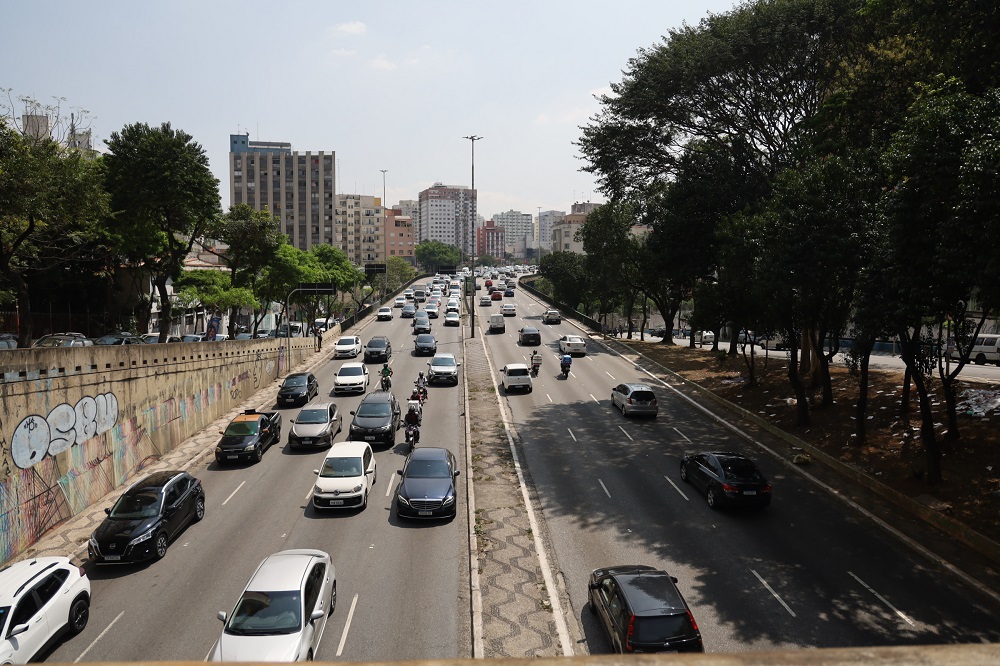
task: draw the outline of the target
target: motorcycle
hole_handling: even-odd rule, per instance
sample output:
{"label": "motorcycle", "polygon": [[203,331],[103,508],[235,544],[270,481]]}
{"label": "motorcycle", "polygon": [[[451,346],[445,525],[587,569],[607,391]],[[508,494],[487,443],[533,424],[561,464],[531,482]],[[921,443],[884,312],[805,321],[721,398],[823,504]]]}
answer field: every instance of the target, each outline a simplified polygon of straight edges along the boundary
{"label": "motorcycle", "polygon": [[420,432],[419,431],[419,427],[413,424],[407,424],[405,430],[404,442],[414,448],[419,441]]}
{"label": "motorcycle", "polygon": [[425,403],[428,398],[428,392],[426,386],[426,384],[422,386],[415,380],[414,384],[419,390],[421,398]]}
{"label": "motorcycle", "polygon": [[384,391],[388,391],[391,387],[391,378],[386,375],[381,378],[381,389]]}
{"label": "motorcycle", "polygon": [[571,366],[564,362],[561,366],[561,372],[564,379],[568,378]]}
{"label": "motorcycle", "polygon": [[531,365],[531,376],[537,378],[539,374],[541,365],[541,360],[537,361],[533,361]]}

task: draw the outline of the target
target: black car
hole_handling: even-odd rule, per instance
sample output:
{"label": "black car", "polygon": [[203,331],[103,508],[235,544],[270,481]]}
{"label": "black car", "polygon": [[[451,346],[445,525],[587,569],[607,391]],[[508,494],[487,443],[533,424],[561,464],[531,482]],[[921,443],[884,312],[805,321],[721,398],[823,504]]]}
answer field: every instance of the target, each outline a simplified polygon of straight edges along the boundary
{"label": "black car", "polygon": [[408,455],[403,468],[397,472],[402,477],[396,489],[395,501],[397,516],[408,518],[454,518],[457,510],[455,479],[459,474],[455,457],[448,449],[432,447],[421,447],[415,449]]}
{"label": "black car", "polygon": [[683,480],[691,483],[706,493],[708,504],[713,510],[724,504],[749,506],[761,508],[770,505],[772,494],[772,487],[753,461],[741,454],[724,452],[704,452],[685,455],[680,465],[680,475]]}
{"label": "black car", "polygon": [[622,653],[677,652],[704,652],[702,638],[696,622],[676,585],[677,579],[660,570],[645,565],[624,565],[593,570],[590,576],[588,587],[589,608],[597,617],[615,652]]}
{"label": "black car", "polygon": [[539,329],[532,327],[525,327],[519,330],[519,336],[518,341],[520,345],[529,346],[536,346],[541,345],[541,338]]}
{"label": "black car", "polygon": [[135,344],[145,344],[145,340],[141,337],[133,335],[129,333],[112,333],[97,338],[93,341],[95,345],[104,346],[109,346]]}
{"label": "black car", "polygon": [[105,509],[107,516],[90,538],[88,546],[89,559],[96,563],[121,562],[136,562],[164,557],[169,543],[188,523],[200,521],[205,515],[205,495],[200,481],[183,471],[163,471],[154,473],[135,483],[124,492],[110,509]]}
{"label": "black car", "polygon": [[259,412],[254,409],[249,409],[234,417],[225,430],[220,432],[221,437],[215,449],[215,457],[219,466],[229,462],[242,460],[260,462],[266,450],[280,441],[282,418],[280,412]]}
{"label": "black car", "polygon": [[400,314],[401,318],[413,318],[416,312],[416,307],[411,304],[404,305]]}
{"label": "black car", "polygon": [[413,332],[415,334],[429,334],[431,331],[431,324],[428,317],[426,316],[421,316],[415,317],[412,324]]}
{"label": "black car", "polygon": [[349,429],[349,439],[353,441],[364,441],[374,443],[378,442],[390,447],[394,444],[396,432],[399,428],[401,415],[399,403],[390,391],[373,391],[365,395],[356,411],[350,411],[354,418]]}
{"label": "black car", "polygon": [[278,391],[277,402],[279,406],[300,404],[304,405],[318,395],[318,381],[312,373],[292,373],[286,377]]}
{"label": "black car", "polygon": [[368,341],[364,351],[364,362],[377,362],[379,361],[388,362],[392,355],[392,348],[390,340],[385,336],[375,336]]}
{"label": "black car", "polygon": [[437,342],[435,336],[428,334],[419,334],[415,339],[415,344],[414,351],[415,355],[430,355],[432,356],[437,353]]}

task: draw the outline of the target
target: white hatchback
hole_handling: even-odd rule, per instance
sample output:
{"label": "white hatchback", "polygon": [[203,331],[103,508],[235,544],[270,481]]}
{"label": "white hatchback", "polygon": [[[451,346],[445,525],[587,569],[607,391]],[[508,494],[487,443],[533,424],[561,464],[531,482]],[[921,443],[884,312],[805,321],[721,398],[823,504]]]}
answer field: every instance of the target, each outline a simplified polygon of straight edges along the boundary
{"label": "white hatchback", "polygon": [[566,354],[580,354],[585,355],[587,350],[585,341],[582,337],[574,335],[564,335],[559,338],[559,348],[561,353]]}
{"label": "white hatchback", "polygon": [[503,388],[508,393],[515,388],[523,389],[530,393],[532,390],[532,381],[528,365],[521,363],[512,363],[505,366],[501,371]]}
{"label": "white hatchback", "polygon": [[368,495],[377,478],[377,466],[371,446],[367,442],[355,441],[336,442],[328,452],[321,468],[313,471],[318,477],[314,486],[312,502],[315,508],[366,508]]}

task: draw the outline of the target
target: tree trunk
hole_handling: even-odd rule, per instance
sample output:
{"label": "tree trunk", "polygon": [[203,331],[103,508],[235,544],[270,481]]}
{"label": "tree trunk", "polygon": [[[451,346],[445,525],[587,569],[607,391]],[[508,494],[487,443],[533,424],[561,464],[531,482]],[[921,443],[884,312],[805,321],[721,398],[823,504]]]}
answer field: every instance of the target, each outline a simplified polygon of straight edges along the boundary
{"label": "tree trunk", "polygon": [[172,306],[167,289],[167,283],[168,277],[166,273],[155,275],[153,283],[157,291],[160,300],[161,306],[158,316],[158,322],[161,339],[165,332],[169,333],[170,328],[172,321]]}
{"label": "tree trunk", "polygon": [[910,410],[910,389],[912,381],[912,374],[910,366],[907,364],[904,373],[903,388],[900,405],[900,415],[907,415]]}
{"label": "tree trunk", "polygon": [[940,463],[941,457],[941,451],[934,432],[934,420],[929,398],[923,376],[914,372],[913,379],[918,394],[921,419],[921,439],[927,458],[927,482],[931,485],[939,485],[942,480],[942,475]]}
{"label": "tree trunk", "polygon": [[796,409],[797,415],[796,424],[801,427],[810,425],[810,420],[809,407],[806,392],[799,369],[799,350],[797,349],[796,336],[792,335],[787,338],[790,342],[789,357],[788,376],[794,390],[797,402]]}
{"label": "tree trunk", "polygon": [[945,397],[947,412],[947,417],[948,429],[944,436],[944,441],[950,443],[958,441],[960,437],[957,415],[957,396],[955,395],[954,378],[951,376],[946,376],[942,378],[942,387]]}

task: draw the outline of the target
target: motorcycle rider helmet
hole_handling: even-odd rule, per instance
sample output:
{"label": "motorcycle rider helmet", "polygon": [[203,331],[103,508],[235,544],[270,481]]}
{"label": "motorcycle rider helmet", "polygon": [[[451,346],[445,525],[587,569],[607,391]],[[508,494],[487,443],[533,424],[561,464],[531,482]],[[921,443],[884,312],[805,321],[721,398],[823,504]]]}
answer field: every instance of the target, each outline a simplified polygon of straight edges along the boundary
{"label": "motorcycle rider helmet", "polygon": [[408,410],[408,411],[413,412],[417,411],[416,410],[416,405],[414,404],[410,404]]}

